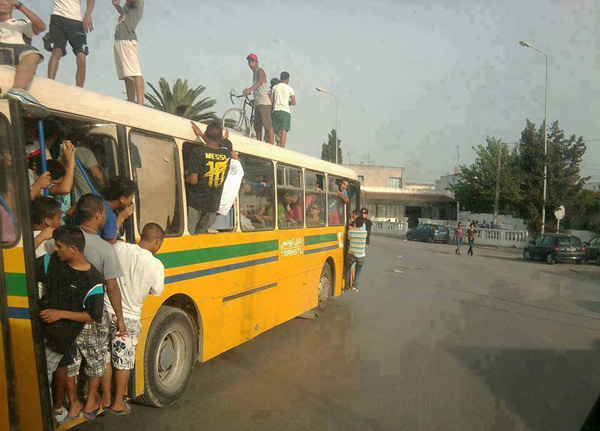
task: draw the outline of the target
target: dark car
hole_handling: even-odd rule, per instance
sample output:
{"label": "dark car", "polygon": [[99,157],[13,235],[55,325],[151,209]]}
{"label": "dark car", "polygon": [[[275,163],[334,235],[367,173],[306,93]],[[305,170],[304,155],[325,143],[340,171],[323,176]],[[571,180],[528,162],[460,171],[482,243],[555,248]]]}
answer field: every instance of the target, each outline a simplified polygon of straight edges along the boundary
{"label": "dark car", "polygon": [[586,250],[579,237],[565,234],[545,234],[538,238],[532,243],[528,244],[523,251],[523,256],[525,260],[540,259],[544,260],[549,264],[553,264],[559,261],[574,261],[578,264],[583,263]]}
{"label": "dark car", "polygon": [[585,261],[596,261],[599,266],[600,264],[600,236],[593,238],[588,242],[584,243],[585,249]]}
{"label": "dark car", "polygon": [[450,238],[450,230],[446,226],[434,224],[422,224],[407,231],[406,236],[406,240],[419,240],[426,241],[430,243],[435,241],[444,242],[449,242]]}

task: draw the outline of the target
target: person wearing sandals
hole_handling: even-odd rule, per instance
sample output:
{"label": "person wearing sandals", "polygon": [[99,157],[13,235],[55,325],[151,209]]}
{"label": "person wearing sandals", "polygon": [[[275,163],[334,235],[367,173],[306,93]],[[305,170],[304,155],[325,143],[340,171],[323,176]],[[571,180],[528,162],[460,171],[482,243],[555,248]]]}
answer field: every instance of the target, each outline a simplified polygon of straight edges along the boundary
{"label": "person wearing sandals", "polygon": [[[22,3],[17,0],[0,0],[0,64],[16,66],[16,71],[13,83],[13,87],[6,92],[6,96],[19,100],[26,109],[30,108],[32,114],[43,116],[48,111],[32,96],[27,91],[36,72],[39,63],[43,62],[43,55],[30,43],[33,36],[42,33],[46,28],[45,23]],[[13,13],[15,9],[23,13],[28,20],[18,19],[13,18]]]}
{"label": "person wearing sandals", "polygon": [[457,227],[454,232],[455,237],[457,246],[455,250],[455,254],[460,255],[460,248],[461,248],[464,235],[464,230],[461,222],[459,222]]}
{"label": "person wearing sandals", "polygon": [[[126,415],[131,411],[131,407],[125,400],[125,392],[135,361],[136,349],[141,331],[141,311],[144,299],[150,294],[160,296],[164,288],[164,265],[154,256],[160,249],[164,240],[165,232],[158,224],[148,223],[143,228],[140,241],[137,245],[119,241],[113,245],[124,273],[118,280],[122,296],[123,315],[128,333],[121,337],[117,332],[116,317],[109,301],[105,298],[105,309],[109,316],[111,359],[115,379],[115,397],[109,411],[116,415]],[[106,370],[110,375],[110,366]]]}

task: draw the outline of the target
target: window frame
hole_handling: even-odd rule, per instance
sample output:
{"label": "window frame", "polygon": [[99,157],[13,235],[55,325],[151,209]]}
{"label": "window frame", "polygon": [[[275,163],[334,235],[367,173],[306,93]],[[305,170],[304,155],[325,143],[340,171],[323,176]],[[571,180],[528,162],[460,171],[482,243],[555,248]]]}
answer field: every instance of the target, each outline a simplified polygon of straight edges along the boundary
{"label": "window frame", "polygon": [[[324,223],[317,225],[308,225],[307,220],[307,213],[306,215],[307,208],[304,209],[304,221],[306,228],[310,229],[327,227],[328,223],[328,217],[327,208],[328,210],[327,201],[327,190],[322,190],[321,193],[323,194],[324,208],[322,208],[322,211]],[[323,175],[323,185],[324,189],[327,181],[325,173],[309,169],[304,169],[304,206],[306,206],[306,198],[308,193],[313,193],[308,191],[306,184],[306,175],[308,174]]]}
{"label": "window frame", "polygon": [[[402,189],[402,177],[388,177],[388,188],[398,189]],[[393,182],[396,182],[396,179],[399,183],[399,186],[397,187],[392,185]]]}
{"label": "window frame", "polygon": [[236,222],[239,227],[239,232],[247,233],[262,232],[275,231],[277,224],[277,204],[276,181],[277,181],[276,174],[276,164],[273,160],[251,154],[241,152],[237,152],[239,158],[245,173],[243,179],[247,179],[247,172],[243,162],[242,163],[243,158],[249,157],[269,163],[271,167],[272,178],[273,182],[272,203],[273,207],[274,221],[271,227],[267,227],[258,229],[247,230],[243,230],[241,220],[242,215],[241,210],[242,203],[241,196],[242,188],[241,185],[237,198],[237,213]]}
{"label": "window frame", "polygon": [[[344,226],[347,224],[348,214],[347,208],[347,204],[343,204],[344,212],[342,219],[340,220],[341,224],[331,224],[329,218],[330,204],[329,199],[330,195],[335,195],[329,192],[330,179],[335,179],[340,181],[340,182],[347,178],[336,176],[338,175],[326,174],[326,184],[327,188],[326,192],[327,198],[327,226],[335,227]],[[336,200],[338,199],[337,194],[335,194]],[[350,187],[350,182],[349,185]]]}
{"label": "window frame", "polygon": [[[13,168],[9,174],[15,188],[14,197],[17,208],[15,211],[17,213],[12,215],[16,218],[15,235],[15,240],[11,243],[3,244],[0,237],[0,251],[16,247],[21,241],[23,227],[19,215],[18,201],[17,180],[17,169],[14,165]],[[13,125],[7,116],[0,112],[0,121],[4,122],[6,126],[7,139],[6,143],[6,148],[9,153],[13,151],[13,142],[12,138],[13,134],[12,129]],[[30,189],[29,182],[27,184],[26,190]],[[26,198],[30,203],[29,193]],[[15,159],[13,155],[13,166],[15,163]]]}
{"label": "window frame", "polygon": [[136,168],[132,162],[132,133],[137,133],[145,136],[173,143],[174,157],[173,161],[175,166],[175,192],[176,212],[178,209],[180,216],[180,226],[177,233],[168,233],[166,228],[162,228],[165,230],[165,238],[174,238],[183,236],[186,229],[185,222],[183,201],[182,188],[183,187],[182,178],[180,154],[180,149],[174,137],[169,136],[156,133],[137,128],[130,128],[127,132],[127,140],[126,142],[129,166],[131,179],[136,182],[137,188],[135,195],[136,204],[135,213],[135,218],[138,236],[141,236],[141,230],[144,228],[141,225],[141,210],[140,212],[141,202],[139,192],[140,188],[137,179]]}
{"label": "window frame", "polygon": [[[276,196],[277,202],[275,214],[278,230],[286,230],[301,229],[305,227],[306,220],[304,207],[305,203],[305,186],[304,169],[298,166],[285,163],[275,162],[275,174]],[[292,186],[282,186],[284,190],[288,190],[299,191],[300,196],[298,197],[302,199],[301,207],[302,219],[302,224],[299,226],[283,227],[279,226],[279,193],[280,187],[278,183],[279,181],[279,168],[280,166],[284,168],[284,173],[286,168],[297,169],[300,173],[300,181],[301,183],[299,188]]]}

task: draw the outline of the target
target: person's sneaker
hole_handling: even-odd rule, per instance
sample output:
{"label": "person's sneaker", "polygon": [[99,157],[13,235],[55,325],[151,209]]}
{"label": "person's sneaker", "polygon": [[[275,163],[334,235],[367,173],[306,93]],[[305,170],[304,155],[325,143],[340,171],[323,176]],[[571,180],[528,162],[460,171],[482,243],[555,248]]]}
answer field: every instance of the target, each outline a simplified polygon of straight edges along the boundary
{"label": "person's sneaker", "polygon": [[33,117],[39,118],[48,116],[51,112],[26,91],[21,89],[9,89],[6,95],[11,98],[20,101],[25,112]]}
{"label": "person's sneaker", "polygon": [[68,415],[68,411],[64,406],[59,409],[54,410],[54,413],[57,423],[60,423],[59,424],[65,421]]}
{"label": "person's sneaker", "polygon": [[355,287],[352,287],[351,290],[353,293],[358,293],[359,291],[359,289]]}

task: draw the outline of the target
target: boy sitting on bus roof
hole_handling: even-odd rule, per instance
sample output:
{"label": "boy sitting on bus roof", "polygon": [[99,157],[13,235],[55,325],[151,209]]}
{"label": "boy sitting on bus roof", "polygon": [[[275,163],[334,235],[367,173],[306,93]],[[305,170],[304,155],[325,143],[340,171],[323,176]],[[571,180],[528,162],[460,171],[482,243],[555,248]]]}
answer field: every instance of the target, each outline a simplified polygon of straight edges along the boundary
{"label": "boy sitting on bus roof", "polygon": [[[43,55],[30,43],[33,36],[41,33],[46,29],[46,25],[39,17],[17,0],[0,0],[0,64],[16,66],[16,72],[13,83],[13,88],[7,91],[7,96],[18,100],[35,115],[45,115],[48,111],[32,96],[27,91],[36,72],[38,64],[43,60]],[[20,10],[30,21],[13,18],[13,9]]]}

